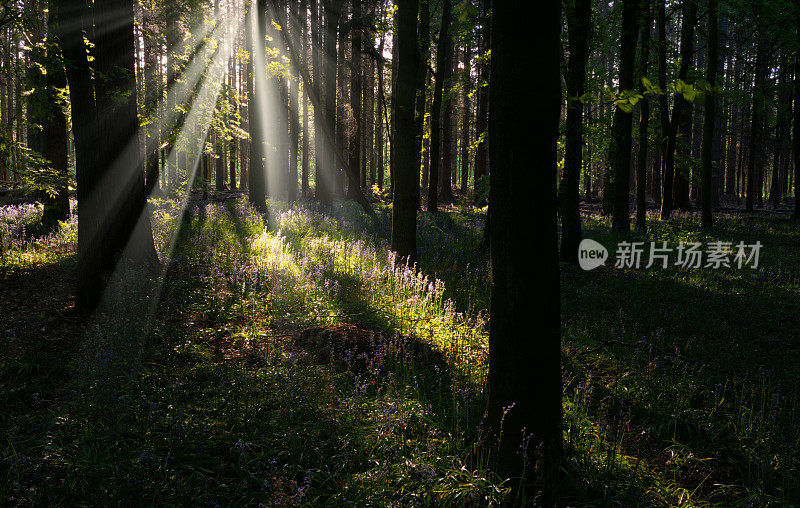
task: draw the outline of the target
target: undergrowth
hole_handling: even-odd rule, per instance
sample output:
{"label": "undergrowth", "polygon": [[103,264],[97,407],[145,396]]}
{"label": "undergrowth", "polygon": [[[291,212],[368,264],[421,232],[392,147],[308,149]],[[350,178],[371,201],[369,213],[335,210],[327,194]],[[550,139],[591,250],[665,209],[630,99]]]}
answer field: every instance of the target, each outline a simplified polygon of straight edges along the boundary
{"label": "undergrowth", "polygon": [[[155,279],[122,264],[111,278],[102,311],[86,326],[79,350],[69,365],[69,389],[60,404],[27,415],[0,413],[4,438],[0,492],[12,504],[348,505],[500,505],[509,501],[510,483],[473,453],[483,408],[488,339],[488,253],[480,246],[485,211],[465,210],[419,215],[420,265],[410,267],[389,252],[390,208],[379,206],[375,220],[348,203],[325,209],[313,205],[270,202],[272,228],[242,201],[191,201],[183,214],[179,203],[162,200],[153,212],[154,235],[164,271]],[[764,245],[760,270],[600,269],[589,273],[562,265],[564,419],[565,462],[558,495],[565,505],[792,505],[800,498],[797,343],[800,272],[796,225],[772,216],[755,219],[722,215],[710,236],[700,232],[698,217],[682,215],[664,223],[652,219],[643,241],[761,241]],[[586,235],[610,247],[618,241],[602,217],[585,216]],[[31,374],[16,361],[2,360],[0,379],[6,385]],[[5,249],[19,253],[48,247],[40,238]],[[2,238],[23,238],[18,226],[34,219],[12,219]],[[17,269],[22,253],[2,258],[8,270]],[[43,256],[28,263],[49,263]]]}

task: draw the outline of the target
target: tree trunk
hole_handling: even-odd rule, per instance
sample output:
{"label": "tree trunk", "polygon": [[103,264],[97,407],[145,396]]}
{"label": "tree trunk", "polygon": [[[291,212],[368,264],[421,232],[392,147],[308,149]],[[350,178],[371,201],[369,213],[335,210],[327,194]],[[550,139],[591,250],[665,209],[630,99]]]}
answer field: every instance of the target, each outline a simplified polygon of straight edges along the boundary
{"label": "tree trunk", "polygon": [[417,262],[416,233],[416,217],[419,188],[419,170],[417,164],[417,157],[414,152],[415,144],[415,127],[414,116],[419,54],[416,39],[416,26],[419,3],[417,0],[398,0],[397,19],[397,41],[398,47],[397,78],[394,96],[395,141],[393,146],[395,167],[391,243],[391,249],[396,252],[401,260],[407,260],[411,264]]}
{"label": "tree trunk", "polygon": [[469,34],[464,37],[463,54],[463,62],[464,68],[462,72],[462,111],[461,134],[461,160],[460,177],[461,175],[460,190],[462,196],[466,195],[468,184],[470,144],[471,109],[470,104],[470,97],[472,84],[471,73],[471,40]]}
{"label": "tree trunk", "polygon": [[[420,12],[418,34],[419,67],[416,77],[415,126],[415,152],[417,155],[417,167],[420,168],[422,164],[422,147],[424,136],[424,132],[426,100],[426,93],[428,78],[428,70],[430,63],[430,9],[429,0],[419,0],[419,6]],[[428,187],[428,174],[423,174],[423,187]]]}
{"label": "tree trunk", "polygon": [[68,155],[68,144],[67,123],[62,102],[59,98],[57,90],[65,88],[67,84],[64,68],[58,54],[58,47],[54,44],[48,44],[47,55],[44,62],[47,72],[45,78],[45,86],[42,94],[44,101],[40,104],[45,110],[45,120],[42,125],[42,156],[46,159],[58,181],[54,183],[53,193],[47,192],[44,197],[42,223],[46,228],[53,228],[57,226],[58,221],[66,221],[70,213],[68,183],[69,178]]}
{"label": "tree trunk", "polygon": [[[348,197],[353,200],[358,189],[354,182],[360,182],[361,153],[362,105],[362,66],[361,27],[352,27],[351,32],[351,49],[352,57],[350,87],[350,103],[352,110],[352,119],[349,160],[350,182],[348,188]],[[361,0],[352,0],[352,19],[357,20],[361,15]]]}
{"label": "tree trunk", "polygon": [[579,204],[579,181],[582,162],[583,140],[583,97],[586,79],[586,68],[591,25],[591,0],[576,0],[567,4],[567,21],[569,44],[569,56],[566,75],[567,109],[564,169],[559,188],[559,199],[562,227],[560,255],[561,261],[578,264],[578,247],[582,237]]}
{"label": "tree trunk", "polygon": [[442,100],[441,153],[440,169],[438,173],[438,201],[449,204],[453,202],[452,182],[454,159],[454,123],[453,118],[455,110],[451,90],[454,61],[454,50],[452,28],[448,32],[448,36],[446,77],[443,81],[444,90]]}
{"label": "tree trunk", "polygon": [[[557,470],[561,454],[561,393],[560,303],[555,191],[556,187],[556,146],[561,98],[559,57],[560,21],[560,2],[539,3],[535,17],[520,16],[518,9],[511,2],[496,2],[492,16],[493,33],[503,35],[492,39],[492,70],[490,94],[490,146],[492,165],[490,191],[491,297],[490,310],[488,394],[484,425],[488,433],[484,441],[496,457],[499,471],[517,476],[525,470],[531,475],[541,470],[545,486]],[[520,53],[530,59],[525,66],[518,65]],[[530,166],[530,154],[536,154],[537,166]],[[542,468],[534,463],[539,452],[543,460]],[[533,298],[532,287],[544,298]]]}
{"label": "tree trunk", "polygon": [[116,19],[116,23],[97,31],[95,38],[96,60],[96,73],[109,78],[95,81],[99,124],[102,139],[99,143],[104,198],[107,212],[104,236],[107,240],[104,261],[105,267],[112,269],[121,254],[138,265],[151,269],[157,265],[158,260],[154,245],[145,191],[145,186],[138,135],[137,96],[135,73],[134,5],[132,0],[104,0],[95,4],[95,19]]}
{"label": "tree trunk", "polygon": [[[645,96],[640,101],[639,146],[637,161],[636,196],[636,230],[646,231],[646,197],[648,157],[650,104],[649,97]],[[652,11],[649,0],[645,6],[645,12],[641,29],[641,43],[639,67],[639,75],[640,83],[638,87],[640,94],[644,95],[646,89],[641,81],[647,75],[650,49],[650,37],[652,21]]]}
{"label": "tree trunk", "polygon": [[[613,167],[614,181],[614,188],[612,220],[612,226],[615,231],[624,233],[630,231],[630,212],[629,208],[630,178],[632,143],[631,139],[632,123],[632,111],[627,112],[616,106],[613,121],[611,151],[609,159]],[[623,0],[622,29],[620,55],[619,88],[620,92],[634,90],[634,72],[639,20],[639,0]]]}
{"label": "tree trunk", "polygon": [[83,33],[83,28],[89,28],[90,12],[83,0],[59,0],[51,3],[51,25],[61,47],[69,86],[73,131],[75,142],[78,221],[78,235],[76,307],[84,314],[89,314],[99,302],[102,292],[101,264],[102,260],[102,245],[103,197],[100,191],[100,163],[97,139],[97,113]]}
{"label": "tree trunk", "polygon": [[[692,115],[692,104],[687,101],[681,93],[675,93],[666,157],[666,168],[668,172],[673,174],[673,190],[672,203],[675,208],[682,210],[690,210],[688,168],[675,168],[675,157],[678,139],[688,140],[691,135]],[[681,55],[678,79],[686,83],[694,51],[694,29],[696,24],[698,7],[695,0],[685,0],[683,6],[683,17],[681,33]]]}
{"label": "tree trunk", "polygon": [[[248,176],[248,195],[250,203],[261,213],[267,213],[266,198],[266,182],[264,152],[264,128],[258,114],[261,102],[264,98],[265,91],[260,89],[259,82],[266,80],[263,49],[259,41],[263,40],[265,25],[265,0],[259,0],[251,5],[246,30],[246,44],[250,54],[247,66],[248,113],[248,125],[250,136],[250,146]],[[257,74],[262,79],[257,79]]]}
{"label": "tree trunk", "polygon": [[[300,93],[300,98],[302,105],[302,136],[301,191],[304,198],[308,196],[309,192],[310,156],[310,137],[308,100],[306,96],[309,92],[308,88],[304,83],[302,95]],[[302,56],[301,65],[309,66],[308,51],[308,36],[309,38],[307,0],[302,0],[300,10],[301,10],[300,21],[302,27],[301,34],[301,44]]]}
{"label": "tree trunk", "polygon": [[752,101],[752,111],[747,168],[747,178],[746,211],[753,212],[756,193],[761,197],[762,191],[756,181],[758,176],[756,169],[758,158],[759,137],[761,133],[762,113],[765,94],[765,82],[767,70],[766,49],[763,36],[759,35],[759,40],[756,53],[755,74],[755,86]]}
{"label": "tree trunk", "polygon": [[786,95],[785,91],[787,83],[788,71],[788,61],[785,54],[781,57],[779,67],[777,72],[779,76],[777,88],[777,101],[776,105],[777,111],[775,141],[773,156],[772,178],[770,189],[770,201],[774,209],[778,209],[780,205],[783,188],[781,184],[781,169],[784,152],[783,148],[785,140],[785,127],[788,123],[785,106],[790,103],[790,99]]}
{"label": "tree trunk", "polygon": [[[491,68],[489,61],[484,61],[480,64],[478,82],[477,114],[476,123],[476,137],[477,141],[475,167],[474,190],[478,191],[481,180],[487,173],[488,167],[487,131],[489,83]],[[487,57],[490,49],[492,26],[490,13],[491,9],[491,0],[482,0],[482,27],[480,56],[482,59]]]}
{"label": "tree trunk", "polygon": [[[713,170],[713,147],[716,119],[716,99],[714,91],[706,97],[705,105],[702,148],[701,202],[701,222],[703,229],[709,229],[713,226],[712,205],[712,193],[716,190],[713,186],[712,176]],[[717,0],[709,0],[708,19],[708,29],[706,83],[713,89],[716,84],[716,79],[718,59],[718,5]]]}
{"label": "tree trunk", "polygon": [[441,25],[437,49],[437,63],[434,94],[431,115],[431,148],[427,208],[429,212],[434,213],[438,212],[438,203],[439,171],[441,155],[441,137],[443,106],[442,108],[444,86],[449,79],[451,65],[450,50],[451,52],[450,33],[451,0],[443,0]]}
{"label": "tree trunk", "polygon": [[800,221],[800,51],[795,54],[794,77],[794,97],[793,132],[794,180],[794,207],[793,218]]}
{"label": "tree trunk", "polygon": [[673,189],[674,153],[672,157],[668,157],[668,140],[670,136],[671,126],[667,93],[666,66],[667,40],[666,29],[665,0],[658,0],[657,7],[657,24],[659,37],[658,50],[658,82],[662,93],[659,96],[659,112],[661,127],[660,137],[661,159],[661,175],[662,181],[660,218],[664,220],[669,218],[673,209],[673,203],[672,199]]}

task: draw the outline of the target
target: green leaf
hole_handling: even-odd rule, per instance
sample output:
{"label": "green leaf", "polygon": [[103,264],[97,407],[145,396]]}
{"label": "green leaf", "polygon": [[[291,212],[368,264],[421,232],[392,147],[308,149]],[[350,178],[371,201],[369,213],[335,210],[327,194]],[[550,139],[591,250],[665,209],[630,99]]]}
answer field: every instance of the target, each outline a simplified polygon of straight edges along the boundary
{"label": "green leaf", "polygon": [[632,113],[633,109],[633,105],[628,101],[627,100],[625,101],[619,101],[618,100],[617,105],[623,112],[628,113]]}

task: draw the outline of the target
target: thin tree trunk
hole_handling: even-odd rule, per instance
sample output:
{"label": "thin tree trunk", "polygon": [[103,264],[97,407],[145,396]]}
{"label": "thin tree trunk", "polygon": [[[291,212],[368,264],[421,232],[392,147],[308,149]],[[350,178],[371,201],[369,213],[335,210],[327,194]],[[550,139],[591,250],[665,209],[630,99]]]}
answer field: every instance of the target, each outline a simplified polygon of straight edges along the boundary
{"label": "thin tree trunk", "polygon": [[[430,63],[430,4],[429,0],[419,0],[419,10],[420,8],[418,35],[419,67],[416,78],[415,127],[415,152],[417,155],[417,167],[420,168],[422,164],[422,147],[424,135],[426,99],[426,93],[428,78],[428,70]],[[428,175],[426,172],[423,176],[423,187],[428,187]]]}
{"label": "thin tree trunk", "polygon": [[438,210],[439,171],[441,154],[441,137],[443,106],[442,108],[444,86],[449,79],[449,70],[451,66],[450,51],[451,47],[449,34],[450,30],[451,0],[443,0],[442,9],[442,17],[439,38],[437,46],[437,62],[433,103],[431,113],[431,148],[427,210],[435,214]]}
{"label": "thin tree trunk", "polygon": [[646,0],[645,12],[641,29],[641,44],[639,66],[639,75],[640,83],[638,89],[644,97],[640,100],[639,147],[637,160],[636,197],[636,229],[642,231],[646,230],[646,194],[648,157],[650,104],[649,97],[644,96],[645,88],[641,81],[647,74],[650,49],[650,37],[652,21],[652,11],[649,0]]}
{"label": "thin tree trunk", "polygon": [[[632,123],[632,111],[625,111],[620,107],[616,107],[613,121],[611,152],[609,159],[613,166],[614,180],[614,195],[613,200],[612,225],[615,231],[624,233],[630,231],[630,207],[629,203],[630,187],[630,176],[632,143],[631,139]],[[623,0],[622,27],[620,54],[619,88],[620,92],[634,89],[634,72],[639,20],[639,0]]]}
{"label": "thin tree trunk", "polygon": [[662,92],[659,96],[659,106],[661,129],[661,175],[662,181],[660,218],[664,220],[669,218],[673,209],[673,203],[672,199],[673,189],[674,153],[672,157],[668,156],[668,150],[671,127],[667,90],[666,69],[667,38],[665,26],[665,0],[657,0],[657,23],[659,39],[658,46],[658,78],[659,86]]}
{"label": "thin tree trunk", "polygon": [[470,99],[470,95],[472,90],[471,67],[471,41],[469,35],[465,35],[463,49],[463,61],[464,69],[462,72],[462,111],[461,134],[461,165],[460,174],[461,176],[460,189],[462,196],[466,195],[468,185],[469,167],[470,141],[471,114]]}
{"label": "thin tree trunk", "polygon": [[[675,208],[682,210],[690,209],[688,168],[683,167],[675,168],[675,158],[678,139],[688,140],[691,136],[692,114],[692,104],[687,101],[681,93],[676,93],[674,96],[672,118],[668,140],[666,164],[673,174],[673,193],[672,202]],[[698,6],[695,0],[684,0],[683,9],[683,17],[681,33],[681,62],[677,78],[686,83],[694,51],[694,31],[696,23]]]}
{"label": "thin tree trunk", "polygon": [[[349,157],[350,183],[348,187],[348,197],[353,199],[357,190],[353,182],[360,182],[361,153],[362,119],[362,84],[361,80],[362,64],[361,29],[354,26],[351,30],[351,48],[352,58],[350,86],[350,105],[352,109],[352,120]],[[352,0],[352,19],[355,20],[361,17],[361,0]]]}
{"label": "thin tree trunk", "polygon": [[[800,51],[795,55],[794,76],[794,103],[793,126],[793,146],[794,168],[794,207],[793,218],[800,221]],[[797,29],[800,30],[800,25]]]}
{"label": "thin tree trunk", "polygon": [[250,135],[248,174],[248,194],[250,203],[261,213],[267,213],[266,198],[266,181],[264,153],[264,130],[258,117],[259,103],[264,98],[257,96],[266,92],[255,88],[257,84],[256,73],[261,71],[263,67],[259,62],[264,58],[261,46],[255,42],[264,36],[266,0],[258,0],[251,5],[246,28],[246,44],[250,54],[246,72],[248,96],[248,127]]}
{"label": "thin tree trunk", "polygon": [[[712,205],[712,192],[714,192],[712,177],[713,167],[713,146],[716,123],[716,98],[713,92],[706,97],[703,132],[702,151],[701,200],[701,222],[703,229],[709,229],[713,226]],[[708,19],[708,38],[706,80],[709,87],[713,88],[716,84],[716,79],[718,59],[718,5],[717,0],[709,0]]]}
{"label": "thin tree trunk", "polygon": [[756,191],[760,197],[763,192],[756,181],[758,176],[756,167],[758,160],[758,140],[761,130],[762,113],[765,91],[766,67],[766,47],[761,35],[759,37],[755,67],[755,85],[752,102],[752,111],[747,168],[747,176],[746,211],[751,212],[754,208]]}
{"label": "thin tree trunk", "polygon": [[582,237],[579,204],[579,182],[584,141],[583,136],[583,97],[586,79],[586,69],[591,26],[591,0],[577,0],[567,5],[567,22],[569,42],[569,55],[566,78],[567,100],[567,112],[564,169],[559,188],[559,198],[562,228],[560,259],[566,262],[578,264],[578,247]]}
{"label": "thin tree trunk", "polygon": [[[489,83],[491,68],[489,62],[484,62],[480,65],[478,81],[477,115],[476,122],[476,137],[477,141],[475,167],[474,190],[478,192],[481,180],[488,173],[488,165],[487,132]],[[491,0],[483,0],[481,22],[483,26],[481,37],[481,57],[485,58],[489,52],[491,40],[492,26],[490,13],[491,9]]]}

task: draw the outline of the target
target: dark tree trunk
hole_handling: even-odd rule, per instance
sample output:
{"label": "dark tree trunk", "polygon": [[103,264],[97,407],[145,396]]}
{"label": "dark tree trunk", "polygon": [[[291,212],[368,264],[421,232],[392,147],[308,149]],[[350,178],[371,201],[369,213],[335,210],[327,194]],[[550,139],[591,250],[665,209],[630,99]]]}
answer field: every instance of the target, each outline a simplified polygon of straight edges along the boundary
{"label": "dark tree trunk", "polygon": [[431,115],[431,144],[427,210],[435,214],[438,210],[439,171],[441,155],[441,138],[443,106],[442,108],[444,86],[449,79],[451,65],[450,50],[451,52],[450,33],[451,0],[443,0],[443,7],[439,38],[437,46],[437,62],[434,93]]}
{"label": "dark tree trunk", "polygon": [[119,255],[123,254],[135,264],[152,269],[158,264],[147,205],[144,176],[141,163],[141,151],[137,134],[138,126],[135,73],[134,5],[132,0],[103,0],[94,6],[96,19],[116,19],[116,23],[98,27],[95,38],[96,60],[96,73],[107,78],[95,81],[99,124],[102,140],[99,145],[104,197],[106,204],[105,241],[104,266],[112,270]]}
{"label": "dark tree trunk", "polygon": [[[672,119],[670,127],[666,157],[666,171],[673,174],[673,190],[672,203],[675,208],[682,210],[690,209],[688,167],[675,168],[675,158],[678,139],[688,140],[691,135],[692,115],[692,104],[687,101],[681,93],[675,93],[674,97]],[[697,4],[695,0],[684,0],[683,9],[683,17],[681,33],[681,55],[678,79],[686,83],[694,51],[694,31],[697,19]]]}
{"label": "dark tree trunk", "polygon": [[250,136],[250,145],[248,179],[248,195],[250,203],[260,212],[267,213],[266,198],[266,181],[264,153],[264,128],[258,114],[260,102],[264,99],[263,94],[267,92],[256,88],[260,80],[256,79],[256,75],[264,72],[263,59],[263,48],[254,41],[263,39],[265,26],[265,0],[260,0],[252,4],[246,29],[247,45],[250,55],[247,65],[248,117],[248,125]]}
{"label": "dark tree trunk", "polygon": [[330,203],[330,193],[324,168],[325,162],[325,144],[321,135],[324,130],[324,103],[325,99],[323,81],[324,70],[323,65],[324,60],[322,38],[324,20],[320,8],[323,0],[312,1],[311,8],[311,50],[313,70],[313,86],[319,101],[321,111],[314,110],[315,152],[315,171],[314,175],[315,185],[315,198],[324,203]]}
{"label": "dark tree trunk", "polygon": [[661,128],[660,138],[661,160],[661,175],[662,181],[660,218],[664,220],[669,218],[673,209],[673,203],[672,199],[673,189],[674,155],[668,157],[668,140],[670,136],[671,127],[668,98],[667,96],[666,61],[667,46],[665,0],[658,0],[657,7],[657,23],[659,39],[658,48],[658,78],[659,86],[662,92],[659,96],[659,113]]}
{"label": "dark tree trunk", "polygon": [[[429,0],[419,0],[419,6],[420,12],[418,34],[419,68],[417,72],[415,114],[415,152],[417,155],[417,167],[420,168],[422,161],[422,147],[424,135],[424,122],[426,102],[426,95],[428,72],[428,68],[430,64],[430,9]],[[428,183],[428,174],[423,174],[423,186],[426,187]]]}
{"label": "dark tree trunk", "polygon": [[[702,149],[701,200],[701,222],[703,229],[709,229],[713,226],[712,205],[712,192],[717,191],[713,186],[712,176],[713,170],[713,148],[716,119],[716,98],[713,92],[706,97],[704,119]],[[717,0],[709,0],[708,19],[708,38],[706,80],[708,86],[713,88],[716,83],[718,56],[718,5]]]}
{"label": "dark tree trunk", "polygon": [[[537,5],[536,17],[524,17],[512,2],[496,2],[492,16],[493,32],[499,36],[492,39],[492,70],[490,94],[490,146],[492,165],[490,191],[491,296],[490,311],[488,395],[484,426],[488,434],[484,442],[496,459],[500,471],[518,475],[523,471],[541,471],[545,484],[556,468],[561,455],[561,374],[559,273],[556,219],[556,147],[561,99],[559,58],[560,20],[560,2],[547,2]],[[537,451],[543,455],[542,469],[533,467]],[[529,160],[533,152],[539,163],[532,167]],[[520,67],[520,53],[530,60]],[[534,298],[531,288],[535,288],[542,298]],[[531,238],[537,239],[534,250]]]}
{"label": "dark tree trunk", "polygon": [[[309,138],[310,134],[308,118],[308,101],[306,96],[309,92],[308,88],[304,83],[302,95],[298,92],[302,106],[302,122],[301,175],[301,193],[304,198],[308,196],[309,190],[310,154],[310,149]],[[302,0],[300,7],[300,15],[301,33],[300,31],[302,56],[300,63],[308,68],[309,67],[308,54],[308,18],[307,0]]]}
{"label": "dark tree trunk", "polygon": [[800,221],[800,51],[795,55],[794,76],[794,101],[793,124],[793,147],[794,169],[794,207],[793,218]]}
{"label": "dark tree trunk", "polygon": [[415,152],[415,127],[414,116],[419,54],[416,38],[417,15],[419,4],[418,0],[398,0],[397,21],[397,40],[398,48],[397,77],[393,103],[396,126],[393,150],[395,167],[391,243],[391,248],[402,259],[407,259],[410,264],[417,262],[416,233],[416,218],[419,188],[419,170]]}
{"label": "dark tree trunk", "polygon": [[[636,196],[636,229],[646,231],[646,194],[648,167],[648,149],[649,139],[648,132],[649,128],[650,106],[649,97],[645,96],[640,101],[639,146],[637,161]],[[639,66],[639,91],[644,96],[645,88],[641,81],[647,75],[650,50],[650,37],[652,21],[652,11],[649,0],[646,0],[645,12],[641,29],[641,44]]]}
{"label": "dark tree trunk", "polygon": [[431,110],[430,123],[431,127],[430,144],[430,156],[428,172],[428,195],[427,208],[429,212],[434,213],[438,211],[439,192],[441,183],[439,172],[442,155],[442,117],[446,109],[442,107],[444,92],[444,87],[449,76],[450,63],[450,43],[449,39],[451,6],[451,0],[443,0],[443,8],[438,42],[436,51],[437,59],[434,93]]}
{"label": "dark tree trunk", "polygon": [[[474,190],[479,189],[481,179],[487,174],[489,157],[487,146],[487,132],[489,83],[491,68],[489,62],[484,61],[480,66],[478,80],[477,114],[476,123],[476,137],[477,141],[475,165]],[[481,57],[485,57],[489,52],[491,41],[492,26],[490,13],[491,9],[491,0],[482,0],[482,12]]]}
{"label": "dark tree trunk", "polygon": [[[723,102],[718,100],[716,106],[714,134],[712,145],[712,158],[714,166],[712,172],[712,181],[711,204],[712,209],[718,209],[720,205],[720,196],[723,192],[724,168],[723,160],[726,149],[722,134],[727,122],[727,111]],[[728,21],[725,15],[720,13],[717,5],[719,24],[719,35],[717,49],[717,66],[716,79],[720,81],[720,87],[725,85],[725,57],[723,51],[728,43]]]}
{"label": "dark tree trunk", "polygon": [[217,138],[216,144],[215,170],[215,187],[217,191],[225,190],[226,186],[226,173],[225,175],[226,167],[224,157],[224,149],[225,145],[223,141]]}
{"label": "dark tree trunk", "polygon": [[[732,100],[730,100],[730,121],[727,152],[725,193],[731,196],[738,196],[737,191],[737,161],[740,156],[741,150],[741,137],[737,135],[741,129],[742,119],[742,108]],[[736,54],[733,66],[733,91],[734,95],[739,90],[742,72],[741,69],[744,59],[741,54]],[[741,36],[736,35],[733,39],[733,44],[739,44]]]}
{"label": "dark tree trunk", "polygon": [[[361,155],[362,85],[361,81],[362,65],[361,30],[358,26],[351,29],[351,46],[352,58],[350,88],[350,103],[352,110],[352,123],[350,143],[349,161],[350,181],[348,188],[348,195],[349,199],[355,199],[359,190],[355,182],[360,182]],[[361,0],[352,0],[352,19],[355,20],[361,17]]]}
{"label": "dark tree trunk", "polygon": [[103,214],[103,198],[100,189],[100,163],[97,139],[97,113],[83,33],[84,27],[89,27],[90,12],[83,0],[59,0],[51,4],[51,23],[62,50],[69,87],[73,129],[75,144],[78,221],[78,238],[76,307],[84,314],[90,313],[99,302],[102,292],[101,264],[102,260],[102,244],[101,237]]}
{"label": "dark tree trunk", "polygon": [[62,103],[58,96],[57,89],[64,89],[67,84],[64,68],[58,54],[58,47],[54,44],[48,44],[48,53],[44,63],[47,70],[45,78],[45,86],[42,90],[43,102],[39,105],[44,108],[45,114],[42,126],[42,154],[58,179],[52,191],[45,193],[42,222],[45,227],[54,228],[59,221],[67,221],[70,212],[69,201],[69,193],[67,185],[69,179],[67,123]]}
{"label": "dark tree trunk", "polygon": [[[384,155],[385,147],[383,135],[384,131],[384,118],[386,111],[386,105],[383,81],[384,69],[383,61],[379,60],[376,63],[378,97],[379,101],[376,121],[375,144],[375,149],[377,153],[376,172],[377,170],[377,184],[380,191],[383,191],[384,181]],[[385,38],[381,37],[378,50],[379,55],[383,54],[385,43]],[[385,125],[388,129],[388,117]]]}
{"label": "dark tree trunk", "polygon": [[762,115],[765,95],[765,82],[767,70],[766,46],[762,35],[760,35],[756,53],[755,72],[755,86],[752,101],[752,115],[751,119],[746,181],[747,185],[746,200],[745,204],[746,210],[750,212],[754,210],[755,197],[758,196],[760,201],[762,193],[760,185],[761,181],[757,174],[757,164],[761,162],[758,156],[759,144],[759,138],[761,134]]}
{"label": "dark tree trunk", "polygon": [[462,111],[461,134],[461,147],[460,145],[461,158],[460,177],[461,175],[460,190],[463,197],[466,193],[468,184],[469,168],[470,138],[471,115],[470,98],[472,84],[471,75],[471,40],[469,35],[464,37],[463,54],[463,61],[464,69],[462,72]]}
{"label": "dark tree trunk", "polygon": [[583,104],[582,97],[584,93],[591,23],[591,0],[576,0],[567,4],[567,22],[569,42],[569,57],[566,76],[567,108],[564,169],[559,188],[559,198],[562,229],[560,259],[569,263],[578,264],[578,247],[582,237],[579,204],[579,180],[582,163],[583,139]]}
{"label": "dark tree trunk", "polygon": [[[446,79],[443,79],[444,90],[442,100],[441,127],[441,154],[440,167],[438,173],[438,201],[449,204],[453,202],[452,185],[454,158],[454,143],[455,135],[453,118],[455,111],[451,89],[454,64],[454,49],[452,31],[452,26],[448,31]],[[450,13],[449,19],[452,15],[452,4]]]}
{"label": "dark tree trunk", "polygon": [[774,209],[778,209],[780,206],[782,191],[781,178],[781,163],[783,155],[783,149],[785,138],[785,127],[788,122],[785,112],[785,106],[788,102],[785,92],[788,70],[788,64],[786,56],[784,54],[780,60],[780,64],[777,72],[780,77],[777,84],[777,101],[776,105],[777,111],[775,137],[775,143],[773,154],[772,174],[769,199]]}
{"label": "dark tree trunk", "polygon": [[343,10],[344,0],[324,0],[324,8],[326,20],[324,38],[324,61],[323,66],[325,78],[324,98],[324,126],[331,135],[332,139],[329,146],[325,143],[325,154],[323,170],[323,178],[326,188],[324,193],[327,197],[320,197],[323,202],[329,202],[332,194],[338,194],[341,189],[339,174],[339,166],[336,160],[336,152],[341,146],[335,143],[338,137],[333,135],[337,132],[336,128],[338,59],[337,54],[337,34],[339,23]]}
{"label": "dark tree trunk", "polygon": [[[614,181],[614,188],[612,222],[613,229],[618,232],[628,232],[630,228],[630,210],[629,199],[632,143],[631,139],[632,123],[632,113],[616,106],[614,114],[614,120],[612,130],[612,141],[609,160],[613,167]],[[634,71],[639,21],[639,0],[623,0],[622,29],[620,55],[619,88],[620,92],[634,90]]]}

